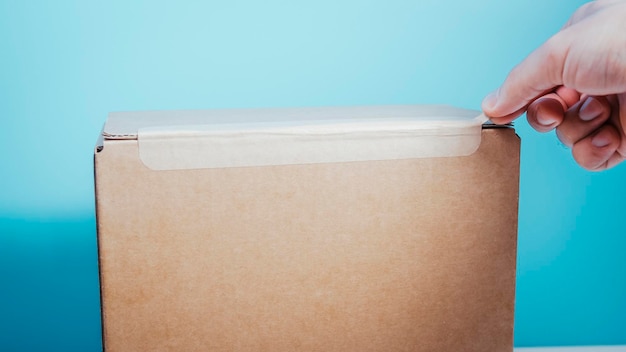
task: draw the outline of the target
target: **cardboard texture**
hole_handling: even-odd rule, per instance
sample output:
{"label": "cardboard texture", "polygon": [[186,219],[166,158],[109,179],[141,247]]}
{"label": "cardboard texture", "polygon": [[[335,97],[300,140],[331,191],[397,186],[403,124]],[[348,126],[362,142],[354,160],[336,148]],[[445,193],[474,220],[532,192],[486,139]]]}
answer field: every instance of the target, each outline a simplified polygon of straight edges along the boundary
{"label": "cardboard texture", "polygon": [[519,139],[512,128],[484,128],[478,150],[466,156],[262,166],[165,170],[151,170],[140,160],[137,138],[106,139],[95,155],[97,210],[104,348],[108,351],[513,351],[513,331],[519,163]]}

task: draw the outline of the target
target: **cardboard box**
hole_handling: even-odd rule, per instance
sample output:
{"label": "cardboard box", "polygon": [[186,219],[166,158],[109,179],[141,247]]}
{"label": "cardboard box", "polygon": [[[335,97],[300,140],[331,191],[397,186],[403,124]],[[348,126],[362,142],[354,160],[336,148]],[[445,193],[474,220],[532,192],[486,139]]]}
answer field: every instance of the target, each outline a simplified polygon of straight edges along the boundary
{"label": "cardboard box", "polygon": [[376,107],[141,112],[111,113],[104,128],[102,141],[95,154],[97,212],[104,347],[110,351],[512,351],[514,305],[519,163],[519,139],[512,128],[483,125],[478,112],[439,106],[384,106]]}

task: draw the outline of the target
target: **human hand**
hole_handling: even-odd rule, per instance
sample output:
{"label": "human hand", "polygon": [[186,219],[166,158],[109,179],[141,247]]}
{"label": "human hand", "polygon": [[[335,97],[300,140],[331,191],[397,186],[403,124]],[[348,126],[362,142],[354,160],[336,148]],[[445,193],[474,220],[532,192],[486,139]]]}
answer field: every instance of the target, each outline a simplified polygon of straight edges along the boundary
{"label": "human hand", "polygon": [[483,99],[482,108],[494,123],[502,124],[510,122],[526,111],[529,124],[538,131],[546,132],[556,128],[557,135],[561,142],[572,149],[573,156],[579,165],[589,170],[598,171],[613,167],[626,159],[626,0],[597,0],[581,6],[560,31],[547,41],[512,70],[501,87]]}

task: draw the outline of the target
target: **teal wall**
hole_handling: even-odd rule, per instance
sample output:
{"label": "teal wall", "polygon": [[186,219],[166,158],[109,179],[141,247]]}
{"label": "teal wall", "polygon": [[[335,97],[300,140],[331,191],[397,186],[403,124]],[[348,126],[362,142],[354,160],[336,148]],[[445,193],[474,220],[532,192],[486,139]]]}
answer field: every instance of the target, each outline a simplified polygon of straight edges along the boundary
{"label": "teal wall", "polygon": [[[557,30],[583,1],[497,0],[469,1],[274,1],[20,1],[0,0],[0,351],[94,351],[101,348],[92,166],[93,146],[108,111],[246,107],[442,103],[478,109],[483,95],[495,88],[514,65]],[[597,175],[578,168],[567,150],[558,143],[553,133],[537,135],[520,119],[517,129],[523,140],[520,209],[516,345],[626,344],[626,164]]]}

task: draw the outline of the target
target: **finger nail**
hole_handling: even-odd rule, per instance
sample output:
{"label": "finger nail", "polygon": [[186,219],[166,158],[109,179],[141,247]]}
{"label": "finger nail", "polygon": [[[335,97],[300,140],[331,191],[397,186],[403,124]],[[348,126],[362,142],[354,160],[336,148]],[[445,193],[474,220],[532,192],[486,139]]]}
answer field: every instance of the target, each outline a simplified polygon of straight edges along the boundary
{"label": "finger nail", "polygon": [[608,146],[611,142],[610,138],[605,134],[607,133],[600,133],[593,137],[591,142],[593,146],[600,148]]}
{"label": "finger nail", "polygon": [[550,126],[556,122],[556,120],[552,118],[550,118],[548,113],[540,106],[538,106],[535,115],[536,115],[536,119],[538,123],[544,126]]}
{"label": "finger nail", "polygon": [[545,126],[551,126],[555,121],[552,119],[545,117],[545,115],[541,115],[539,112],[537,115],[537,122],[542,125]]}
{"label": "finger nail", "polygon": [[590,121],[599,116],[602,112],[603,107],[601,103],[596,99],[592,97],[588,97],[584,102],[581,107],[579,111],[579,116],[581,120],[586,121]]}
{"label": "finger nail", "polygon": [[498,96],[498,90],[497,90],[488,94],[484,99],[482,103],[483,110],[488,110],[489,112],[493,110],[495,107],[497,102]]}

